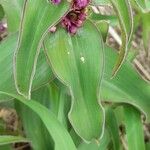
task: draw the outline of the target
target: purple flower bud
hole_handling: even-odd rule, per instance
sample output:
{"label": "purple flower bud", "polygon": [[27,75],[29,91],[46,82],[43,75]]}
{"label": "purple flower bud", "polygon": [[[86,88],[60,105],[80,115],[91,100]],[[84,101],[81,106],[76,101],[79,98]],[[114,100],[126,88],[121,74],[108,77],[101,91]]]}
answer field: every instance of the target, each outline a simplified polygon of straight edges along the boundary
{"label": "purple flower bud", "polygon": [[77,27],[75,25],[71,25],[69,29],[69,31],[71,34],[75,34],[77,31]]}
{"label": "purple flower bud", "polygon": [[77,9],[81,9],[86,7],[88,5],[89,1],[90,0],[76,0],[75,2],[75,6]]}
{"label": "purple flower bud", "polygon": [[0,23],[0,32],[4,32],[6,29],[3,23]]}
{"label": "purple flower bud", "polygon": [[64,28],[68,26],[71,26],[71,24],[70,20],[66,17],[64,17],[61,23],[61,24]]}
{"label": "purple flower bud", "polygon": [[49,31],[49,32],[53,33],[57,31],[55,30],[58,29],[54,26],[50,28]]}
{"label": "purple flower bud", "polygon": [[51,0],[52,3],[56,5],[57,5],[62,1],[60,0]]}
{"label": "purple flower bud", "polygon": [[83,23],[83,21],[79,20],[76,22],[76,26],[79,27],[81,27]]}
{"label": "purple flower bud", "polygon": [[78,16],[78,19],[82,20],[83,22],[86,18],[87,14],[82,12],[82,14],[81,12]]}

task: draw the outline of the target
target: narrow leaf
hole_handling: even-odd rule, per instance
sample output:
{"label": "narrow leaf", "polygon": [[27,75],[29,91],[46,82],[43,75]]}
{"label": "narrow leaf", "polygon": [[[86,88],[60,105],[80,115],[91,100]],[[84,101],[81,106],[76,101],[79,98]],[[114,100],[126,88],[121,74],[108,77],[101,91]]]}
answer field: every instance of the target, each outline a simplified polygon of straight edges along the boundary
{"label": "narrow leaf", "polygon": [[106,124],[107,128],[110,133],[111,138],[113,143],[113,146],[114,150],[120,150],[120,141],[119,132],[119,128],[117,120],[115,115],[112,109],[108,107],[108,108],[105,109],[106,113]]}
{"label": "narrow leaf", "polygon": [[119,55],[115,65],[113,69],[112,76],[116,76],[115,75],[121,66],[123,62],[126,57],[128,50],[129,43],[131,38],[133,27],[133,17],[130,1],[128,0],[110,0],[117,15],[118,16],[121,29],[122,37],[122,44],[120,48]]}
{"label": "narrow leaf", "polygon": [[0,134],[0,146],[3,145],[9,144],[12,143],[25,142],[30,142],[28,140],[22,137],[18,136],[17,136],[3,135],[2,137]]}
{"label": "narrow leaf", "polygon": [[129,150],[145,150],[144,135],[143,126],[141,118],[141,116],[140,112],[136,110],[136,109],[131,106],[127,106],[129,105],[125,106],[124,107],[125,123],[127,137],[128,149]]}

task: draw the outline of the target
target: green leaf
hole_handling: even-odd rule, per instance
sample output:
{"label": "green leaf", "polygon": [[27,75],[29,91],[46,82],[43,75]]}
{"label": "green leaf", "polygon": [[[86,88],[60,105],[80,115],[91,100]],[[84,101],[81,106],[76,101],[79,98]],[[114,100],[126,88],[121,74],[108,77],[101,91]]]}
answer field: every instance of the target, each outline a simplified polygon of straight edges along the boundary
{"label": "green leaf", "polygon": [[98,139],[103,131],[103,110],[100,104],[100,99],[97,92],[100,88],[100,83],[102,75],[103,69],[103,44],[101,36],[96,28],[91,22],[87,21],[82,28],[79,29],[76,35],[72,36],[63,29],[59,28],[56,33],[48,35],[44,43],[47,56],[54,72],[58,79],[68,86],[70,90],[72,98],[72,105],[71,109],[69,113],[69,119],[74,129],[78,134],[82,138],[87,141],[91,141],[93,139]]}
{"label": "green leaf", "polygon": [[12,143],[25,142],[30,142],[28,140],[22,137],[18,136],[17,136],[3,135],[2,137],[0,134],[0,146],[3,145],[9,144]]}
{"label": "green leaf", "polygon": [[49,110],[45,107],[39,103],[33,100],[25,99],[24,97],[17,95],[4,92],[0,91],[0,94],[2,94],[10,96],[14,98],[29,108],[37,114],[43,122],[48,131],[53,139],[55,144],[55,149],[58,150],[76,150],[75,146],[68,132],[63,126],[57,119],[55,115]]}
{"label": "green leaf", "polygon": [[99,142],[98,140],[96,144],[96,141],[91,142],[93,143],[88,144],[83,142],[79,145],[78,150],[107,150],[107,148],[111,139],[110,138],[109,132],[105,129],[104,134],[101,140]]}
{"label": "green leaf", "polygon": [[150,1],[148,0],[135,0],[135,1],[139,7],[140,9],[141,7],[141,10],[145,13],[146,12],[150,12]]}
{"label": "green leaf", "polygon": [[98,29],[101,33],[103,38],[103,41],[106,42],[108,32],[109,28],[109,23],[105,21],[98,21],[100,22],[96,22],[96,25]]}
{"label": "green leaf", "polygon": [[[31,145],[33,149],[34,150],[49,150],[53,149],[54,145],[54,143],[48,131],[45,127],[43,123],[37,114],[28,107],[26,106],[22,103],[20,103],[15,100],[14,100],[16,104],[15,106],[15,110],[16,109],[20,119],[21,119],[26,137],[31,141]],[[48,108],[50,107],[50,101],[49,94],[50,96],[49,90],[47,86],[44,86],[36,91],[32,92],[32,99],[35,99],[37,103],[38,102],[44,106]]]}
{"label": "green leaf", "polygon": [[129,150],[145,150],[144,135],[143,126],[141,118],[141,116],[140,112],[136,110],[136,109],[131,106],[127,105],[128,106],[124,106],[125,123],[127,137],[128,149]]}
{"label": "green leaf", "polygon": [[106,124],[107,128],[110,133],[111,138],[113,143],[113,146],[114,150],[120,150],[120,141],[119,132],[119,128],[117,120],[115,115],[112,109],[108,107],[104,110],[106,111]]}
{"label": "green leaf", "polygon": [[12,1],[8,0],[0,0],[0,3],[4,9],[6,15],[8,26],[9,32],[13,32],[17,31],[20,23],[20,17],[21,11],[22,5],[21,7],[21,2],[23,2],[23,0],[10,0]]}
{"label": "green leaf", "polygon": [[1,20],[4,16],[5,13],[4,12],[2,5],[0,5],[0,22]]}
{"label": "green leaf", "polygon": [[91,5],[97,6],[104,5],[109,5],[110,4],[110,0],[92,0],[91,3]]}
{"label": "green leaf", "polygon": [[66,87],[60,83],[59,82],[59,86],[56,85],[56,80],[54,80],[55,82],[49,83],[51,84],[48,87],[49,91],[50,107],[51,111],[53,111],[56,115],[58,119],[64,126],[64,127],[68,128],[68,118],[67,116],[70,109],[70,103],[71,99],[69,95],[66,92]]}
{"label": "green leaf", "polygon": [[106,68],[105,66],[104,80],[102,82],[102,88],[101,95],[103,100],[105,101],[117,103],[125,103],[130,104],[134,106],[139,109],[147,115],[148,122],[149,120],[150,122],[150,113],[149,109],[150,103],[150,85],[145,81],[141,78],[135,69],[130,61],[126,61],[122,66],[118,74],[114,79],[110,79],[111,77],[111,71],[113,67],[113,65],[117,56],[117,53],[112,49],[106,46],[105,49],[105,59],[107,60],[105,64]]}
{"label": "green leaf", "polygon": [[19,40],[17,50],[15,51],[14,64],[14,69],[15,83],[18,93],[26,97],[30,98],[31,88],[36,67],[37,60],[43,39],[45,35],[48,31],[50,27],[54,26],[69,9],[70,5],[67,1],[63,0],[62,1],[59,5],[55,5],[45,0],[26,0],[24,6],[23,16],[22,17],[20,29]]}
{"label": "green leaf", "polygon": [[113,70],[112,76],[115,76],[118,71],[120,68],[123,62],[126,57],[128,51],[128,47],[130,42],[133,29],[133,17],[130,1],[128,0],[110,0],[116,13],[118,17],[121,29],[122,37],[122,45],[121,45],[119,53],[119,57],[118,57],[114,67]]}
{"label": "green leaf", "polygon": [[8,145],[4,145],[0,146],[0,149],[5,150],[12,150],[12,148],[10,144]]}
{"label": "green leaf", "polygon": [[[0,80],[0,89],[1,91],[5,91],[13,93],[17,93],[16,90],[14,83],[13,70],[13,57],[15,49],[16,49],[17,41],[18,34],[12,34],[12,35],[7,37],[4,41],[1,42],[0,47]],[[44,84],[48,83],[49,81],[53,79],[53,75],[52,72],[49,68],[48,64],[46,62],[45,58],[44,53],[40,53],[38,61],[36,73],[33,83],[33,88],[34,90],[38,88]],[[3,95],[0,95],[0,101],[3,100],[8,99],[8,97]]]}
{"label": "green leaf", "polygon": [[103,21],[104,21],[108,23],[112,26],[116,26],[118,24],[118,20],[117,16],[113,15],[105,15],[92,13],[90,16],[89,16],[92,21],[98,23],[96,22]]}
{"label": "green leaf", "polygon": [[149,150],[150,148],[150,142],[148,142],[144,145],[146,146],[146,150]]}
{"label": "green leaf", "polygon": [[141,14],[142,24],[142,28],[143,32],[142,33],[144,46],[147,53],[150,49],[150,20],[149,22],[150,18],[150,13],[146,13],[148,14]]}

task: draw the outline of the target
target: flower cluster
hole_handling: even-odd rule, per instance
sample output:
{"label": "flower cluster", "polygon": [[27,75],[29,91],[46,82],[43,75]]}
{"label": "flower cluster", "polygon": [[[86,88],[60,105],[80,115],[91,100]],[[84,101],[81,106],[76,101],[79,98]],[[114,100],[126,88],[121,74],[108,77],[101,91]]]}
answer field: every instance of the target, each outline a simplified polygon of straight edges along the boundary
{"label": "flower cluster", "polygon": [[86,8],[89,3],[89,0],[74,0],[74,2],[72,6],[72,10],[63,18],[61,23],[64,28],[66,28],[66,29],[69,33],[74,34],[76,33],[78,28],[82,26],[85,20],[87,15]]}
{"label": "flower cluster", "polygon": [[[83,24],[85,20],[87,15],[86,8],[88,6],[89,2],[89,0],[74,0],[73,3],[71,10],[66,16],[64,16],[61,22],[62,27],[64,27],[69,33],[74,34],[76,33],[78,28],[80,28]],[[58,4],[62,1],[60,0],[51,0],[53,4],[57,5]]]}

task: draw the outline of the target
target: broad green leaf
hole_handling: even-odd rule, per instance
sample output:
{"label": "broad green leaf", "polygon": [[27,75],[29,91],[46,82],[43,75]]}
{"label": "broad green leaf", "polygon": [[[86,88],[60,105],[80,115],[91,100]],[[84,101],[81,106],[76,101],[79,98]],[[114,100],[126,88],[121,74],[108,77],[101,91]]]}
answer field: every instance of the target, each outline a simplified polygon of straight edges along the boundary
{"label": "broad green leaf", "polygon": [[14,69],[15,83],[18,93],[26,97],[30,98],[31,88],[36,67],[37,61],[43,38],[48,31],[50,27],[54,26],[55,24],[59,22],[59,21],[69,9],[70,5],[67,1],[63,0],[62,1],[59,5],[55,5],[45,0],[26,0],[25,2],[23,14],[20,27],[19,39],[17,49],[15,52],[14,61]]}
{"label": "broad green leaf", "polygon": [[111,137],[113,144],[113,149],[116,150],[120,150],[120,141],[119,132],[119,128],[117,120],[115,115],[112,109],[108,107],[105,109],[106,113],[106,125]]}
{"label": "broad green leaf", "polygon": [[[14,83],[13,70],[13,54],[16,48],[17,42],[17,40],[18,34],[12,34],[12,35],[7,37],[4,41],[1,42],[0,47],[0,89],[1,91],[5,91],[13,93],[17,93],[15,87]],[[33,89],[35,89],[39,88],[39,87],[53,79],[53,75],[51,69],[50,71],[49,67],[46,62],[45,57],[43,53],[40,53],[38,61],[36,73],[33,83]],[[0,95],[0,100],[4,100],[8,98],[7,97],[2,95]]]}
{"label": "broad green leaf", "polygon": [[54,141],[55,145],[55,150],[76,150],[75,146],[68,132],[63,126],[57,119],[55,115],[49,110],[45,107],[39,103],[33,100],[25,99],[24,97],[17,95],[4,92],[0,91],[0,94],[2,94],[10,96],[14,98],[29,108],[37,114],[40,118],[44,124]]}
{"label": "broad green leaf", "polygon": [[119,55],[116,62],[115,67],[114,65],[112,76],[114,76],[120,68],[123,62],[126,57],[128,50],[129,43],[131,38],[133,27],[133,17],[130,1],[128,0],[110,0],[117,15],[119,20],[121,30],[122,38],[122,44],[120,48]]}
{"label": "broad green leaf", "polygon": [[150,12],[150,1],[148,0],[135,0],[135,1],[137,4],[145,14],[145,12]]}
{"label": "broad green leaf", "polygon": [[141,116],[140,112],[136,110],[136,109],[131,106],[127,105],[128,106],[124,106],[125,123],[127,139],[128,146],[128,150],[145,150],[144,135],[143,126],[141,118]]}
{"label": "broad green leaf", "polygon": [[74,129],[78,134],[82,138],[87,141],[91,141],[93,139],[98,139],[103,131],[103,109],[100,103],[100,99],[97,92],[100,88],[100,83],[103,70],[103,44],[101,36],[96,28],[91,22],[87,21],[82,28],[79,29],[76,35],[72,36],[63,29],[59,28],[56,33],[48,35],[44,43],[47,56],[54,72],[58,79],[69,87],[72,98],[72,105],[71,109],[69,113],[69,119]]}
{"label": "broad green leaf", "polygon": [[105,69],[104,78],[102,82],[102,88],[101,95],[103,100],[105,101],[119,103],[127,103],[132,105],[136,107],[145,113],[147,116],[148,121],[150,121],[150,113],[149,109],[150,105],[150,85],[145,81],[141,78],[135,69],[132,65],[130,61],[127,60],[122,66],[122,67],[118,73],[118,74],[114,79],[110,79],[111,77],[111,71],[113,67],[113,65],[117,56],[117,53],[112,49],[106,46],[105,49],[105,59],[107,60],[105,64]]}
{"label": "broad green leaf", "polygon": [[[52,140],[50,135],[48,131],[45,127],[43,123],[37,114],[28,107],[21,103],[17,102],[14,100],[16,104],[15,107],[20,118],[21,119],[25,134],[27,138],[31,141],[31,145],[33,150],[49,150],[53,149],[54,145],[53,140]],[[45,107],[49,108],[50,106],[49,90],[47,86],[45,86],[32,93],[32,99],[34,99],[38,102],[45,106]]]}
{"label": "broad green leaf", "polygon": [[18,136],[2,135],[2,137],[0,134],[0,145],[4,145],[12,143],[25,142],[30,142],[28,140],[22,137]]}
{"label": "broad green leaf", "polygon": [[4,9],[6,15],[8,26],[8,28],[10,32],[14,32],[17,31],[20,23],[20,19],[21,11],[22,5],[21,7],[21,2],[23,2],[23,0],[0,0],[0,3]]}

